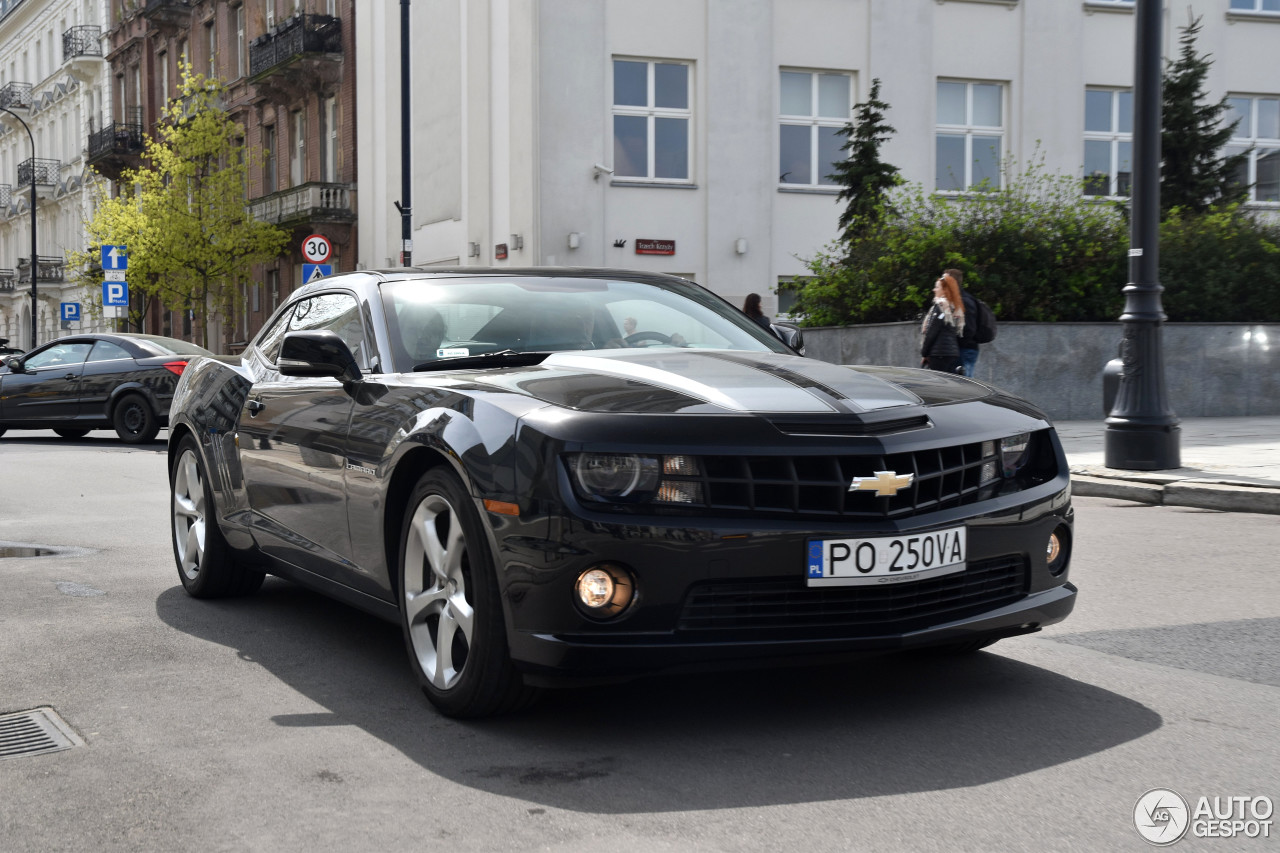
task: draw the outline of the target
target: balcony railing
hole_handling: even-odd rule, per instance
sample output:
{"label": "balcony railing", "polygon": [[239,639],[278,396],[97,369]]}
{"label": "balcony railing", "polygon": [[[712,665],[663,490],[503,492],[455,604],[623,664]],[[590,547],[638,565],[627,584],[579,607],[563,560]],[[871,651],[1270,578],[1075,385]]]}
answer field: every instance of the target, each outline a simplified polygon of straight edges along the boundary
{"label": "balcony railing", "polygon": [[276,224],[300,220],[344,221],[354,219],[353,191],[349,184],[321,183],[309,183],[253,200],[250,204],[251,214],[258,220]]}
{"label": "balcony railing", "polygon": [[13,197],[12,186],[8,184],[0,184],[0,216],[13,203]]}
{"label": "balcony railing", "polygon": [[101,29],[96,25],[80,25],[69,28],[62,36],[63,48],[63,61],[66,62],[76,58],[86,56],[99,57],[103,56],[101,44]]}
{"label": "balcony railing", "polygon": [[332,16],[315,14],[300,14],[292,17],[282,23],[272,32],[258,38],[250,45],[250,76],[255,77],[295,58],[309,54],[342,53],[341,19]]}
{"label": "balcony railing", "polygon": [[87,147],[87,158],[90,163],[108,156],[138,154],[144,149],[143,123],[139,122],[110,122],[101,129],[90,134]]}
{"label": "balcony railing", "polygon": [[[40,256],[38,260],[37,283],[63,283],[65,279],[65,259],[57,256]],[[19,258],[18,263],[17,277],[20,282],[30,282],[30,258]]]}
{"label": "balcony railing", "polygon": [[0,88],[0,107],[11,109],[29,109],[32,105],[32,83],[9,82]]}
{"label": "balcony railing", "polygon": [[143,16],[156,22],[178,24],[189,21],[192,10],[192,0],[145,0],[145,4],[142,9]]}
{"label": "balcony railing", "polygon": [[29,158],[18,164],[17,181],[17,186],[30,186],[33,182],[33,171],[34,173],[34,182],[37,186],[42,185],[49,186],[56,185],[59,179],[60,161],[51,159]]}
{"label": "balcony railing", "polygon": [[0,294],[5,293],[12,293],[16,292],[16,272],[12,269],[6,269],[0,268]]}

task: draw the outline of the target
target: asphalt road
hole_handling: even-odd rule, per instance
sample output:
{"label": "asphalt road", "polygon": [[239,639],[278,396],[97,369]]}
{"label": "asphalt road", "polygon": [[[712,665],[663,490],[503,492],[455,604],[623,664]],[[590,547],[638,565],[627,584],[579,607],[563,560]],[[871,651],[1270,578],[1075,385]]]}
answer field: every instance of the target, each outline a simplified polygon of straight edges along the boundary
{"label": "asphalt road", "polygon": [[[397,628],[273,578],[251,599],[211,603],[189,599],[179,586],[169,543],[164,444],[129,449],[105,431],[71,443],[47,433],[10,433],[0,440],[0,540],[77,549],[55,556],[0,559],[0,713],[52,706],[86,743],[57,753],[0,760],[0,848],[6,851],[342,850],[765,851],[1137,851],[1149,849],[1132,825],[1135,802],[1148,789],[1167,786],[1186,798],[1266,795],[1280,802],[1280,526],[1274,517],[1077,498],[1077,549],[1071,576],[1082,590],[1076,613],[1065,623],[960,660],[884,658],[851,666],[659,679],[553,693],[526,713],[492,722],[460,723],[441,718],[421,697],[408,668]],[[1185,838],[1177,850],[1280,850],[1280,831],[1265,839]]]}

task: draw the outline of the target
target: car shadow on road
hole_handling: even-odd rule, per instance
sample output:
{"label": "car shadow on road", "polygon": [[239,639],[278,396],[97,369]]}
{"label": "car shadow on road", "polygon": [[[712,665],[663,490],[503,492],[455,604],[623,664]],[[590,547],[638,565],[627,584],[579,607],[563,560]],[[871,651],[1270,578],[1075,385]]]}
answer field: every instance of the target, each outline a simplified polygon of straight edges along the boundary
{"label": "car shadow on road", "polygon": [[530,709],[508,717],[467,723],[446,719],[429,706],[412,678],[398,627],[271,577],[252,598],[209,602],[190,599],[179,586],[165,591],[156,601],[158,617],[177,630],[233,649],[328,711],[275,717],[277,725],[295,727],[352,725],[383,741],[432,773],[479,790],[566,810],[611,814],[737,808],[879,796],[974,786],[1026,774],[1113,748],[1160,728],[1160,715],[1124,696],[989,652],[949,660],[896,656],[837,666],[649,678],[624,684],[551,691]]}

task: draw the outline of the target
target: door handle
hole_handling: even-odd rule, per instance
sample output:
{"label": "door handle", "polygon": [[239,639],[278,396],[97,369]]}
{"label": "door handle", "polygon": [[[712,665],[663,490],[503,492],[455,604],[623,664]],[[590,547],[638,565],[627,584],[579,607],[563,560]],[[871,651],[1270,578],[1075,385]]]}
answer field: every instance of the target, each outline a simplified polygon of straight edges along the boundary
{"label": "door handle", "polygon": [[245,406],[249,410],[251,417],[256,416],[256,414],[266,408],[265,404],[257,400],[249,400]]}
{"label": "door handle", "polygon": [[72,381],[76,379],[77,375],[73,373],[69,373],[64,376],[64,379],[68,381]]}

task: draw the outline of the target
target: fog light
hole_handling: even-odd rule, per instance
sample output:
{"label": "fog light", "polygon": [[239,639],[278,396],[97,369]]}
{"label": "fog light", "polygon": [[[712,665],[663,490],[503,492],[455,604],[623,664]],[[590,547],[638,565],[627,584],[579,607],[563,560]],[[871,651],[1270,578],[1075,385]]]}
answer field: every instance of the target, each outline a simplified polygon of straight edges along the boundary
{"label": "fog light", "polygon": [[1050,535],[1046,544],[1046,561],[1049,572],[1055,576],[1061,575],[1065,570],[1068,563],[1070,544],[1070,534],[1067,526],[1059,525]]}
{"label": "fog light", "polygon": [[596,609],[606,606],[612,599],[615,591],[615,587],[612,577],[605,571],[598,569],[592,569],[582,574],[577,580],[577,591],[581,602],[589,608]]}
{"label": "fog light", "polygon": [[575,590],[578,602],[589,615],[596,618],[609,618],[622,612],[633,602],[635,587],[628,571],[622,567],[611,563],[601,563],[586,570],[579,575],[575,584]]}

